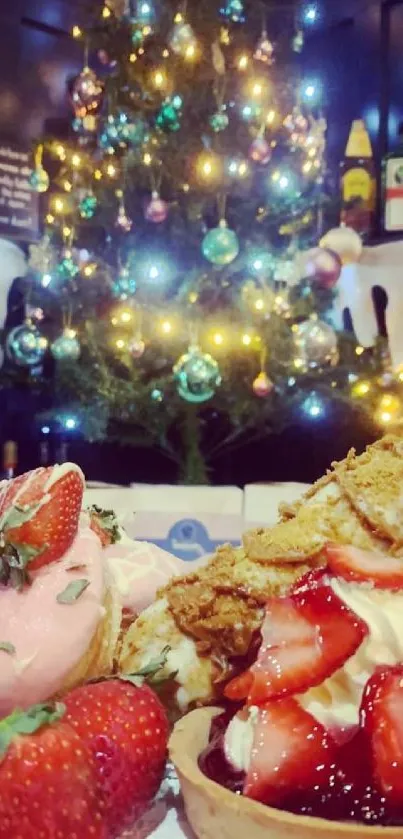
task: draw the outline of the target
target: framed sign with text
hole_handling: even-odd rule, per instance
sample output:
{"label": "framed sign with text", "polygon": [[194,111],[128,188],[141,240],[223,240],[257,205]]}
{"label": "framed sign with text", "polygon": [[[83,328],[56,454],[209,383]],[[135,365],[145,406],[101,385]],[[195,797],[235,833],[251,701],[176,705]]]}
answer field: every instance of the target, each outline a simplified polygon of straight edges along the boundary
{"label": "framed sign with text", "polygon": [[0,236],[7,238],[30,241],[34,240],[38,237],[39,227],[39,195],[32,190],[29,181],[32,170],[32,161],[30,152],[24,148],[6,142],[2,142],[0,137]]}

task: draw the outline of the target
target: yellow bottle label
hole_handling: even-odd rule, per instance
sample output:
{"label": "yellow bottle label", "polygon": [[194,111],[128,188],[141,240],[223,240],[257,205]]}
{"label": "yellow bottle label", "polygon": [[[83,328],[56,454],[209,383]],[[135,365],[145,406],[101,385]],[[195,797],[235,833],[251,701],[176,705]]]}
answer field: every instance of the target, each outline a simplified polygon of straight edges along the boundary
{"label": "yellow bottle label", "polygon": [[356,198],[360,198],[365,203],[372,205],[374,193],[374,179],[368,171],[361,167],[352,168],[342,176],[342,193],[343,201],[346,203]]}

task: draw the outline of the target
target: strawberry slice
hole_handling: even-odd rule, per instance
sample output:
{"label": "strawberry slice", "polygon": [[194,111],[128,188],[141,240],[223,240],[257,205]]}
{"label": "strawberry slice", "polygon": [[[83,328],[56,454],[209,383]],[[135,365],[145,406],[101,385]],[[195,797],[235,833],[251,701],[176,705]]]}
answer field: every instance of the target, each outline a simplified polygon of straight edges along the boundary
{"label": "strawberry slice", "polygon": [[287,597],[275,598],[268,601],[262,632],[263,640],[256,663],[252,666],[253,682],[248,698],[249,704],[261,704],[278,697],[301,692],[319,684],[343,665],[346,660],[352,656],[368,633],[368,626],[346,606],[327,584],[315,588],[298,592]]}
{"label": "strawberry slice", "polygon": [[250,764],[247,774],[243,791],[246,796],[270,805],[279,805],[290,794],[294,795],[300,791],[307,791],[313,788],[328,787],[335,755],[336,746],[331,737],[319,723],[292,698],[280,701],[267,703],[260,708],[254,728],[254,733]]}
{"label": "strawberry slice", "polygon": [[363,697],[361,707],[361,724],[370,737],[372,750],[374,778],[389,803],[401,807],[403,802],[403,664],[391,667],[379,667],[368,682]]}
{"label": "strawberry slice", "polygon": [[376,588],[397,590],[403,588],[403,558],[389,556],[373,552],[369,552],[350,546],[342,546],[331,543],[325,546],[324,553],[329,567],[334,574],[348,581],[361,582],[371,582]]}
{"label": "strawberry slice", "polygon": [[223,691],[226,698],[232,701],[239,701],[246,699],[252,687],[253,681],[253,676],[252,671],[248,670],[238,676],[233,678],[230,682],[228,682]]}
{"label": "strawberry slice", "polygon": [[[66,463],[61,466],[42,468],[18,477],[4,488],[0,498],[0,531],[7,546],[15,550],[17,557],[13,555],[13,570],[18,558],[20,571],[29,565],[29,570],[36,570],[45,565],[60,559],[71,546],[77,532],[84,488],[84,477],[78,466]],[[0,578],[5,579],[7,570],[4,565],[9,561],[8,556],[0,556]]]}

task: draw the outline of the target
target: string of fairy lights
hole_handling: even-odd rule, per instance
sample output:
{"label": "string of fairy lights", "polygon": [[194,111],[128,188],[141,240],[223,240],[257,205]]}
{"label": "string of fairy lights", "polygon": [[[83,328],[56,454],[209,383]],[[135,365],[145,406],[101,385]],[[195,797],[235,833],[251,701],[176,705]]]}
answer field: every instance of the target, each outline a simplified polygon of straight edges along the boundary
{"label": "string of fairy lights", "polygon": [[[320,224],[320,198],[326,170],[326,121],[322,108],[321,80],[298,76],[283,98],[275,81],[276,45],[269,36],[264,16],[259,40],[246,48],[244,37],[238,49],[237,35],[246,20],[243,0],[224,0],[217,18],[217,37],[208,50],[193,28],[184,2],[172,16],[167,39],[157,39],[159,20],[153,0],[106,0],[91,31],[75,24],[71,35],[84,45],[84,67],[70,88],[74,141],[45,140],[36,147],[31,187],[46,196],[45,235],[31,250],[30,265],[37,284],[67,302],[61,317],[61,334],[50,341],[50,351],[58,363],[80,359],[82,336],[65,292],[80,279],[95,283],[101,271],[110,293],[108,350],[138,363],[153,340],[175,345],[182,339],[184,351],[172,368],[179,395],[188,402],[203,403],[213,396],[221,381],[220,358],[238,350],[256,354],[256,377],[250,387],[256,397],[267,398],[276,386],[269,375],[271,347],[267,345],[267,323],[274,315],[287,323],[294,348],[285,375],[290,387],[308,372],[336,367],[339,359],[337,335],[330,321],[321,320],[315,312],[303,321],[295,321],[291,290],[303,281],[307,289],[336,289],[344,262],[360,258],[362,245],[355,231],[331,231],[316,248],[300,253],[300,231]],[[135,259],[126,241],[135,231],[128,175],[149,186],[142,218],[151,229],[166,224],[178,204],[186,206],[193,195],[201,196],[209,205],[208,221],[200,225],[200,264],[195,282],[186,285],[186,295],[178,300],[165,294],[180,271],[171,252],[151,247],[135,249]],[[179,180],[171,175],[169,155],[173,139],[180,136],[189,104],[180,86],[182,75],[195,84],[202,68],[208,67],[212,106],[201,129],[201,140],[184,162]],[[288,245],[280,251],[260,242],[245,245],[232,225],[231,195],[243,198],[264,181],[267,198],[258,205],[253,222],[263,224],[276,204],[283,205],[283,218],[277,223]],[[117,258],[110,264],[82,246],[79,231],[102,215],[104,194],[111,196],[114,216],[108,227],[115,238]],[[8,336],[8,356],[23,367],[40,363],[49,343],[32,317]],[[232,271],[243,271],[234,318],[232,310],[204,313],[201,303],[205,271],[229,284]],[[129,45],[116,57],[103,48],[97,51],[97,65],[102,74],[90,67],[90,45],[95,32],[109,30],[129,33]],[[302,7],[294,18],[291,51],[297,55],[303,48],[306,28],[320,21],[320,7],[315,2]],[[375,411],[376,421],[386,425],[400,414],[401,402],[395,392],[382,392]],[[107,92],[118,71],[127,74],[131,107],[117,106]],[[325,410],[320,394],[312,390],[302,402],[302,410],[311,418],[321,418]],[[360,379],[351,381],[351,395],[358,400],[373,398],[374,382]],[[243,127],[243,142],[235,154],[226,151],[235,120]],[[306,191],[312,196],[308,207],[301,204]],[[164,395],[156,388],[153,399],[160,402]],[[147,94],[138,100],[137,83]],[[393,378],[391,390],[403,379]]]}

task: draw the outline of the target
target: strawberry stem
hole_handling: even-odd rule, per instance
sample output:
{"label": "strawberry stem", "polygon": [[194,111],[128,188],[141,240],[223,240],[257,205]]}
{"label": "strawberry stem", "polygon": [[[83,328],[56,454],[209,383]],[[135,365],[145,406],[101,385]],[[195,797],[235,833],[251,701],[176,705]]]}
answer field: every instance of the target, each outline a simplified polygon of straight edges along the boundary
{"label": "strawberry stem", "polygon": [[16,736],[23,735],[28,735],[34,733],[45,725],[50,725],[62,718],[65,712],[65,706],[60,703],[49,703],[47,704],[37,704],[24,711],[17,709],[12,714],[0,721],[0,759],[4,757],[10,745]]}

